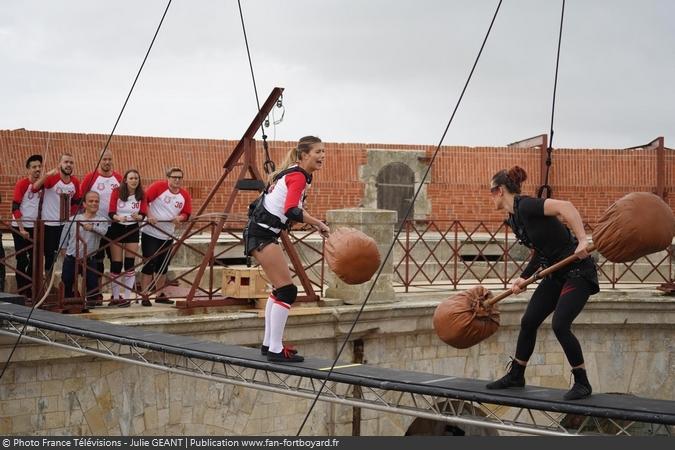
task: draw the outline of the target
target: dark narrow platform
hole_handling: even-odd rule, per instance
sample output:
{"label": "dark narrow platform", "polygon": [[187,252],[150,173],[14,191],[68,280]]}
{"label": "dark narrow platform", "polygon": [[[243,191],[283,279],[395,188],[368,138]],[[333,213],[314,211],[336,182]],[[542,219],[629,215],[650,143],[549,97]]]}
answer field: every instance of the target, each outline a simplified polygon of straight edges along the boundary
{"label": "dark narrow platform", "polygon": [[[548,411],[625,420],[675,425],[675,401],[658,400],[619,394],[595,394],[587,399],[571,402],[562,400],[564,390],[530,386],[523,389],[492,391],[485,389],[486,381],[435,374],[383,368],[339,362],[330,377],[332,381],[381,389],[422,394]],[[260,354],[258,349],[197,340],[190,337],[160,333],[35,309],[29,321],[30,326],[97,339],[211,361],[224,362],[246,367],[324,380],[333,360],[314,358],[307,358],[304,363],[282,364],[268,362]],[[0,301],[0,319],[23,323],[30,312],[30,308]]]}

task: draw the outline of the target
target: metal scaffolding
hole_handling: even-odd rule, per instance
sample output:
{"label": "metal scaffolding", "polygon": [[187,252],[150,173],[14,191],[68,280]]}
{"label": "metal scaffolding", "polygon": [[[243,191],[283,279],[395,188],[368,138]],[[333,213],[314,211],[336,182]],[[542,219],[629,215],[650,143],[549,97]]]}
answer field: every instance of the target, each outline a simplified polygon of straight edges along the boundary
{"label": "metal scaffolding", "polygon": [[[633,398],[628,403],[630,407],[609,408],[605,405],[593,405],[542,401],[542,393],[557,391],[544,388],[532,388],[529,399],[482,392],[461,387],[474,380],[381,368],[356,364],[338,365],[318,397],[322,401],[445,422],[459,426],[470,425],[520,434],[570,436],[593,434],[628,435],[639,434],[672,435],[675,418],[675,402]],[[304,366],[270,363],[260,356],[258,349],[225,345],[178,336],[153,332],[35,310],[21,337],[22,341],[51,346],[83,354],[196,378],[312,400],[317,394],[330,366],[330,361],[310,359]],[[0,303],[0,334],[17,338],[25,324],[28,308]],[[500,412],[500,406],[510,406],[508,418]],[[148,337],[147,341],[140,339],[144,333]],[[58,320],[46,322],[52,316]]]}

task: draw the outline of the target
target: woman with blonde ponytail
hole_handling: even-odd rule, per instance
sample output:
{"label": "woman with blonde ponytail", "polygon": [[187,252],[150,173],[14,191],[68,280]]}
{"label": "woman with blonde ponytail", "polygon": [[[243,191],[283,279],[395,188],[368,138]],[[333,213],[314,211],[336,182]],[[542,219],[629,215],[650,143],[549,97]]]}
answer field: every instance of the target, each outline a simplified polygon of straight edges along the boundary
{"label": "woman with blonde ponytail", "polygon": [[265,313],[265,329],[261,352],[271,362],[300,362],[304,360],[292,347],[283,345],[282,341],[283,333],[290,308],[297,296],[298,288],[293,284],[290,271],[278,241],[281,231],[288,228],[289,221],[306,223],[314,227],[323,237],[328,237],[330,230],[324,223],[310,215],[303,207],[306,189],[310,186],[313,172],[322,168],[325,156],[325,149],[321,140],[313,136],[307,136],[300,139],[296,147],[289,151],[279,169],[270,176],[268,187],[258,201],[250,208],[249,219],[244,233],[245,255],[253,257],[259,262],[274,288],[267,301]]}

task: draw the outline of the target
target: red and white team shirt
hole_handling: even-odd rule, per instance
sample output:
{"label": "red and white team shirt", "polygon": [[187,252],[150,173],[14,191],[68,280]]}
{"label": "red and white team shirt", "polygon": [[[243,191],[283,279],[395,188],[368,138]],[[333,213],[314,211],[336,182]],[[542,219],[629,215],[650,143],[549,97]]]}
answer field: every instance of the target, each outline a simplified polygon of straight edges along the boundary
{"label": "red and white team shirt", "polygon": [[[302,209],[306,190],[311,185],[307,182],[312,178],[303,170],[294,165],[285,170],[294,169],[279,178],[269,186],[265,196],[263,205],[266,210],[278,217],[285,224],[288,220],[286,212],[295,207]],[[257,224],[276,233],[280,233],[280,229],[274,228],[264,224]]]}
{"label": "red and white team shirt", "polygon": [[86,174],[81,184],[81,190],[80,195],[82,199],[87,191],[93,191],[99,193],[100,199],[99,214],[108,217],[110,201],[113,190],[119,187],[122,177],[119,173],[113,171],[113,173],[109,176],[102,175],[97,171]]}
{"label": "red and white team shirt", "polygon": [[[134,214],[138,214],[147,215],[147,202],[145,196],[141,201],[137,200],[135,194],[130,194],[125,202],[119,198],[119,188],[113,190],[111,196],[109,204],[109,210],[108,214],[112,220],[113,215],[124,216],[131,216]],[[131,225],[137,223],[136,221],[120,221],[121,225]]]}
{"label": "red and white team shirt", "polygon": [[23,178],[17,182],[14,189],[12,205],[12,217],[13,215],[12,227],[19,227],[19,221],[26,228],[33,228],[38,214],[39,203],[42,192],[34,192],[32,189],[32,184],[28,178]]}
{"label": "red and white team shirt", "polygon": [[[160,221],[154,225],[147,225],[142,228],[142,233],[152,236],[158,239],[165,240],[171,239],[175,231],[175,225],[170,222],[160,222],[163,221],[170,221],[183,214],[189,217],[192,211],[191,204],[191,198],[188,192],[182,188],[176,193],[171,192],[167,181],[156,181],[149,186],[145,193],[145,195],[148,205],[148,215]],[[161,233],[156,227],[168,234]]]}
{"label": "red and white team shirt", "polygon": [[80,197],[80,181],[72,175],[67,183],[62,179],[60,174],[56,174],[46,178],[43,186],[44,190],[44,197],[42,209],[42,218],[47,226],[58,226],[63,224],[59,221],[60,213],[60,194],[66,194],[70,197],[71,205],[70,215],[74,215],[77,211]]}

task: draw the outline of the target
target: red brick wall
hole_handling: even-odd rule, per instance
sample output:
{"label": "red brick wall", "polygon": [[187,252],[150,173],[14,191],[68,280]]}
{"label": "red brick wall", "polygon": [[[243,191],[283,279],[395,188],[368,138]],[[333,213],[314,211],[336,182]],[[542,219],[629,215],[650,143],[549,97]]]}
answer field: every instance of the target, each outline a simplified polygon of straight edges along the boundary
{"label": "red brick wall", "polygon": [[[523,192],[532,194],[541,180],[539,150],[495,147],[443,147],[432,169],[428,193],[432,203],[432,219],[500,220],[504,215],[493,211],[487,188],[491,176],[499,169],[518,164],[527,169],[529,177]],[[651,190],[656,186],[656,150],[568,149],[555,149],[549,182],[553,187],[555,197],[574,201],[587,221],[596,221],[605,208],[627,192]],[[198,208],[223,171],[223,163],[237,142],[233,140],[189,139],[124,136],[115,136],[109,147],[114,153],[114,165],[121,172],[132,167],[139,169],[145,185],[154,180],[163,178],[165,169],[175,164],[185,170],[185,186],[194,197],[194,208]],[[45,155],[47,169],[54,168],[61,152],[70,151],[76,158],[76,176],[92,170],[107,137],[103,135],[16,130],[0,132],[0,193],[2,197],[0,216],[8,218],[13,185],[25,173],[24,161],[32,152]],[[309,210],[320,217],[325,216],[325,210],[356,206],[361,203],[364,187],[359,178],[359,166],[365,165],[367,148],[426,151],[429,157],[435,148],[427,146],[350,143],[326,143],[327,159],[324,169],[318,173],[308,199]],[[675,205],[675,152],[666,149],[666,186],[671,207]],[[206,211],[222,211],[236,177],[236,171],[228,177]],[[293,142],[273,142],[271,146],[272,158],[279,163]],[[254,193],[244,193],[236,200],[234,212],[243,213]],[[258,161],[262,159],[262,149],[259,142]]]}

